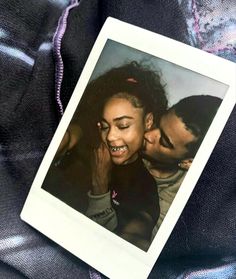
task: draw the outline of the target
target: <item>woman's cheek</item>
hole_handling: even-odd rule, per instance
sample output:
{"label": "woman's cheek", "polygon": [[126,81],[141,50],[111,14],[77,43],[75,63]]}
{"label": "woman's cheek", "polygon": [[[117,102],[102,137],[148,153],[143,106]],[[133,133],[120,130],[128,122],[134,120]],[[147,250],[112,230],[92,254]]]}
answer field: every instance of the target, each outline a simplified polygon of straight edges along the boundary
{"label": "woman's cheek", "polygon": [[105,132],[101,132],[101,138],[104,143],[106,143],[106,133]]}

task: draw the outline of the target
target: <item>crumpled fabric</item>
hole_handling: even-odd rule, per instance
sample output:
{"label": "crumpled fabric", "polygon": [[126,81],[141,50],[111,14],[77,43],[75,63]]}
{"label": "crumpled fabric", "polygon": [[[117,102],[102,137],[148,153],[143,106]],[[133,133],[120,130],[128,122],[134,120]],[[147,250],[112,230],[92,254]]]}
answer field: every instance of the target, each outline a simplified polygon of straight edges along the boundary
{"label": "crumpled fabric", "polygon": [[182,0],[180,2],[180,6],[186,19],[187,27],[189,35],[189,41],[191,45],[234,62],[236,62],[236,4],[234,0],[221,0],[223,1],[215,0]]}
{"label": "crumpled fabric", "polygon": [[[150,1],[138,0],[134,2],[122,0],[87,0],[77,1],[61,0],[53,1],[48,0],[34,1],[30,0],[12,1],[2,0],[0,4],[0,59],[1,63],[0,102],[0,190],[0,278],[106,278],[37,231],[20,220],[19,216],[30,187],[43,156],[64,111],[95,40],[107,16],[112,16],[125,21],[202,49],[235,62],[235,27],[236,17],[234,0],[162,0]],[[234,110],[184,210],[151,273],[149,278],[160,278],[221,279],[236,278],[236,146],[236,131],[235,126],[236,114]]]}
{"label": "crumpled fabric", "polygon": [[16,1],[0,1],[0,13],[1,17],[0,26],[0,56],[1,66],[0,99],[1,106],[0,113],[0,224],[0,278],[90,278],[87,265],[20,220],[20,213],[34,177],[48,145],[58,124],[58,116],[55,99],[54,86],[54,65],[52,40],[60,17],[65,8],[70,4],[68,0],[54,1],[36,1],[26,0]]}

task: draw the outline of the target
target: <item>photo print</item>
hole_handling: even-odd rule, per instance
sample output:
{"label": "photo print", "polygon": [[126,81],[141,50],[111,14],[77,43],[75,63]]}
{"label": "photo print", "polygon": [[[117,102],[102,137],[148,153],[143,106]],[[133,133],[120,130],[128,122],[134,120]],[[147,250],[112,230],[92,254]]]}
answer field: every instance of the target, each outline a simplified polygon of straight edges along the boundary
{"label": "photo print", "polygon": [[[106,275],[113,278],[121,276],[127,278],[133,273],[132,266],[137,270],[137,279],[147,276],[161,251],[182,211],[214,147],[232,109],[234,84],[233,75],[225,76],[224,69],[236,71],[232,63],[161,36],[128,24],[109,18],[106,22],[96,42],[57,130],[40,167],[21,215],[22,219]],[[111,28],[126,29],[124,37],[114,35]],[[206,59],[211,67],[206,67]],[[130,267],[125,266],[130,261]]]}

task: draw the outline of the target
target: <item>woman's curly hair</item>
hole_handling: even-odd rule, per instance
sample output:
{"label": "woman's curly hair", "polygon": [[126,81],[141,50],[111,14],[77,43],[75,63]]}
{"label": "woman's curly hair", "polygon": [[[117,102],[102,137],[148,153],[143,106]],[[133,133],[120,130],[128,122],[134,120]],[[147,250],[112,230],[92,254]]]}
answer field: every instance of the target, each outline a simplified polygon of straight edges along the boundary
{"label": "woman's curly hair", "polygon": [[84,94],[78,107],[78,120],[80,125],[85,132],[85,136],[92,142],[96,139],[95,131],[97,122],[100,120],[103,108],[108,99],[114,96],[123,97],[130,100],[134,107],[142,107],[144,110],[144,114],[152,112],[154,116],[154,123],[158,125],[161,117],[167,109],[167,100],[166,93],[162,84],[159,73],[156,72],[147,67],[143,66],[137,62],[133,61],[120,67],[113,68],[97,78],[91,81],[86,88]]}

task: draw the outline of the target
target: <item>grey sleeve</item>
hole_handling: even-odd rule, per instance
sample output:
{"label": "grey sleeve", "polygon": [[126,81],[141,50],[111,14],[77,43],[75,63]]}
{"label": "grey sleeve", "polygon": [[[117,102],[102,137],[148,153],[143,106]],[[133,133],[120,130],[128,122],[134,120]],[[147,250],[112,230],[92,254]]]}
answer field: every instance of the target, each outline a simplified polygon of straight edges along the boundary
{"label": "grey sleeve", "polygon": [[114,231],[117,226],[117,217],[116,213],[111,204],[111,198],[110,191],[104,194],[100,195],[92,195],[90,190],[88,193],[88,207],[86,213],[85,213],[87,217],[88,217],[97,223],[101,225],[111,231]]}

